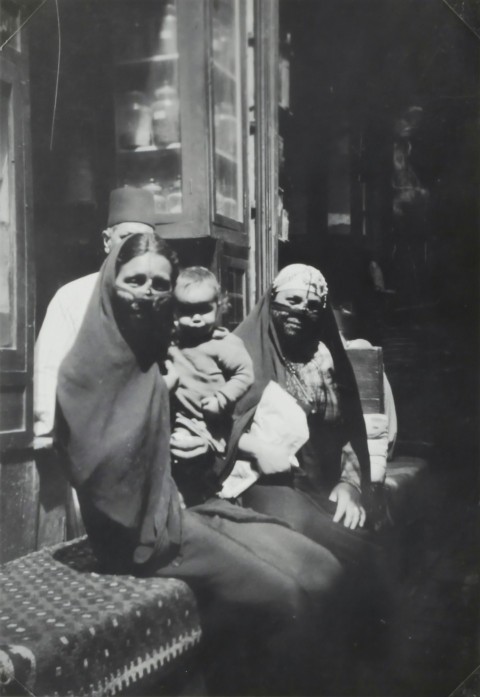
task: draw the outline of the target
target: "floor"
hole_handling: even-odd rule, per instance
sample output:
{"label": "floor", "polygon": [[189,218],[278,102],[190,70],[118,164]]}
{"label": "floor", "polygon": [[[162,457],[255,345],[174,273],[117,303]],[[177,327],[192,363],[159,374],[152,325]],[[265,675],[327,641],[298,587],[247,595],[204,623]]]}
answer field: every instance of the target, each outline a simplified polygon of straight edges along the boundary
{"label": "floor", "polygon": [[406,551],[406,562],[397,591],[398,606],[392,625],[392,646],[389,660],[372,661],[364,666],[357,682],[359,695],[377,695],[381,697],[449,697],[480,697],[480,672],[462,684],[480,665],[480,511],[477,482],[478,474],[478,357],[455,320],[439,323],[431,309],[412,321],[397,321],[387,328],[383,341],[385,365],[395,395],[399,420],[399,440],[418,442],[429,458],[429,479],[424,511],[424,525],[415,531]]}

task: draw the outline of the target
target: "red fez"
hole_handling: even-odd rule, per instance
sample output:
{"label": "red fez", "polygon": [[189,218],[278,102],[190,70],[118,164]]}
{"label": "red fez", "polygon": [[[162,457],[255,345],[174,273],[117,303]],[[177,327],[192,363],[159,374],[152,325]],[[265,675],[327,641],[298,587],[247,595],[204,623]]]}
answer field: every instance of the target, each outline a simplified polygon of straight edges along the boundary
{"label": "red fez", "polygon": [[143,223],[150,226],[155,227],[155,211],[153,194],[147,190],[130,186],[126,186],[113,190],[110,195],[108,222],[108,227],[125,222],[134,222]]}

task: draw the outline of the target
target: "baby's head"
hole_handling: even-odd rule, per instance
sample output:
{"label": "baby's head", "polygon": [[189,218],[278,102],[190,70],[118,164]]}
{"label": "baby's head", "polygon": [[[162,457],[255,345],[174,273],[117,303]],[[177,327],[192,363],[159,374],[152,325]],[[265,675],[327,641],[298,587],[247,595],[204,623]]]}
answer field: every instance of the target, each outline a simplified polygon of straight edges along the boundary
{"label": "baby's head", "polygon": [[176,325],[180,338],[196,341],[205,341],[210,338],[216,325],[219,312],[220,286],[214,274],[204,267],[198,266],[192,266],[181,271],[177,279],[174,291]]}

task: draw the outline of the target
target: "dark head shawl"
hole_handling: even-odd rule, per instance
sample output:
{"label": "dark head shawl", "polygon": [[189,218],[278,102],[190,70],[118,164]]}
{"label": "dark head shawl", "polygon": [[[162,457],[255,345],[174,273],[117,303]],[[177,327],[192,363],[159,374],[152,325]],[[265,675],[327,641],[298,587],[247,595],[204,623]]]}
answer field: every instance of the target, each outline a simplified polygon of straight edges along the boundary
{"label": "dark head shawl", "polygon": [[[234,331],[244,342],[253,362],[255,377],[255,383],[237,405],[235,422],[226,458],[227,466],[224,471],[228,474],[235,460],[240,436],[248,429],[264,389],[271,379],[286,387],[286,366],[271,316],[271,300],[273,292],[271,288],[262,298],[248,316]],[[338,389],[341,410],[345,427],[345,439],[350,441],[358,457],[362,473],[362,482],[368,484],[370,480],[370,465],[364,420],[357,386],[353,371],[342,343],[331,307],[328,302],[318,319],[318,340],[323,342],[331,353],[335,370],[335,379]],[[310,421],[311,427],[315,427],[315,417],[311,416]]]}
{"label": "dark head shawl", "polygon": [[103,265],[83,322],[74,345],[62,364],[59,373],[57,396],[59,407],[59,438],[67,453],[69,476],[78,493],[84,522],[95,553],[106,569],[114,571],[130,571],[134,563],[141,564],[151,559],[153,555],[164,556],[179,543],[181,531],[181,514],[177,490],[171,477],[169,445],[170,431],[168,390],[156,362],[142,366],[119,330],[112,306],[116,261],[121,246],[111,252]]}

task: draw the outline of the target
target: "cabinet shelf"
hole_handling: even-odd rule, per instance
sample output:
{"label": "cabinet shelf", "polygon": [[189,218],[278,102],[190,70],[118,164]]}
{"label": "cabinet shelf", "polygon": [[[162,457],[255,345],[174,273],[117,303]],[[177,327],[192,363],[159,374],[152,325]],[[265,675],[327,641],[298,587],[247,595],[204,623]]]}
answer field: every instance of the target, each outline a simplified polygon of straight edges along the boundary
{"label": "cabinet shelf", "polygon": [[228,68],[224,66],[216,60],[213,60],[213,65],[216,70],[223,75],[228,78],[234,83],[238,82],[236,77]]}
{"label": "cabinet shelf", "polygon": [[231,165],[237,167],[238,163],[237,159],[232,155],[220,149],[216,148],[215,151],[215,155],[219,157],[223,160],[229,162]]}
{"label": "cabinet shelf", "polygon": [[[165,47],[166,53],[161,55],[162,44],[154,43],[162,29],[170,0],[124,0],[131,10],[122,25],[120,13],[112,12],[114,22],[120,26],[113,36],[112,49],[113,75],[109,75],[114,93],[115,141],[115,179],[119,186],[128,185],[142,187],[152,191],[157,203],[156,221],[164,235],[183,238],[198,237],[240,240],[242,248],[247,240],[247,178],[245,129],[246,125],[246,20],[240,0],[219,0],[215,3],[175,0],[178,50],[173,43]],[[166,211],[162,200],[181,187],[181,210],[174,213]],[[156,95],[156,91],[166,85],[176,91],[171,108],[167,103],[168,93]],[[130,32],[134,20],[140,28],[140,41],[131,37]],[[162,139],[174,138],[181,143],[162,143]],[[161,103],[163,98],[167,104],[163,114]],[[206,70],[195,70],[201,64]]]}
{"label": "cabinet shelf", "polygon": [[171,54],[160,54],[147,57],[143,58],[121,60],[116,62],[116,67],[126,66],[145,65],[151,63],[165,63],[177,61],[179,57],[179,53],[173,53]]}
{"label": "cabinet shelf", "polygon": [[163,147],[159,147],[154,145],[144,146],[128,149],[130,148],[117,148],[117,155],[130,155],[139,154],[154,153],[158,154],[163,155],[174,153],[179,155],[181,151],[181,143],[173,143]]}

